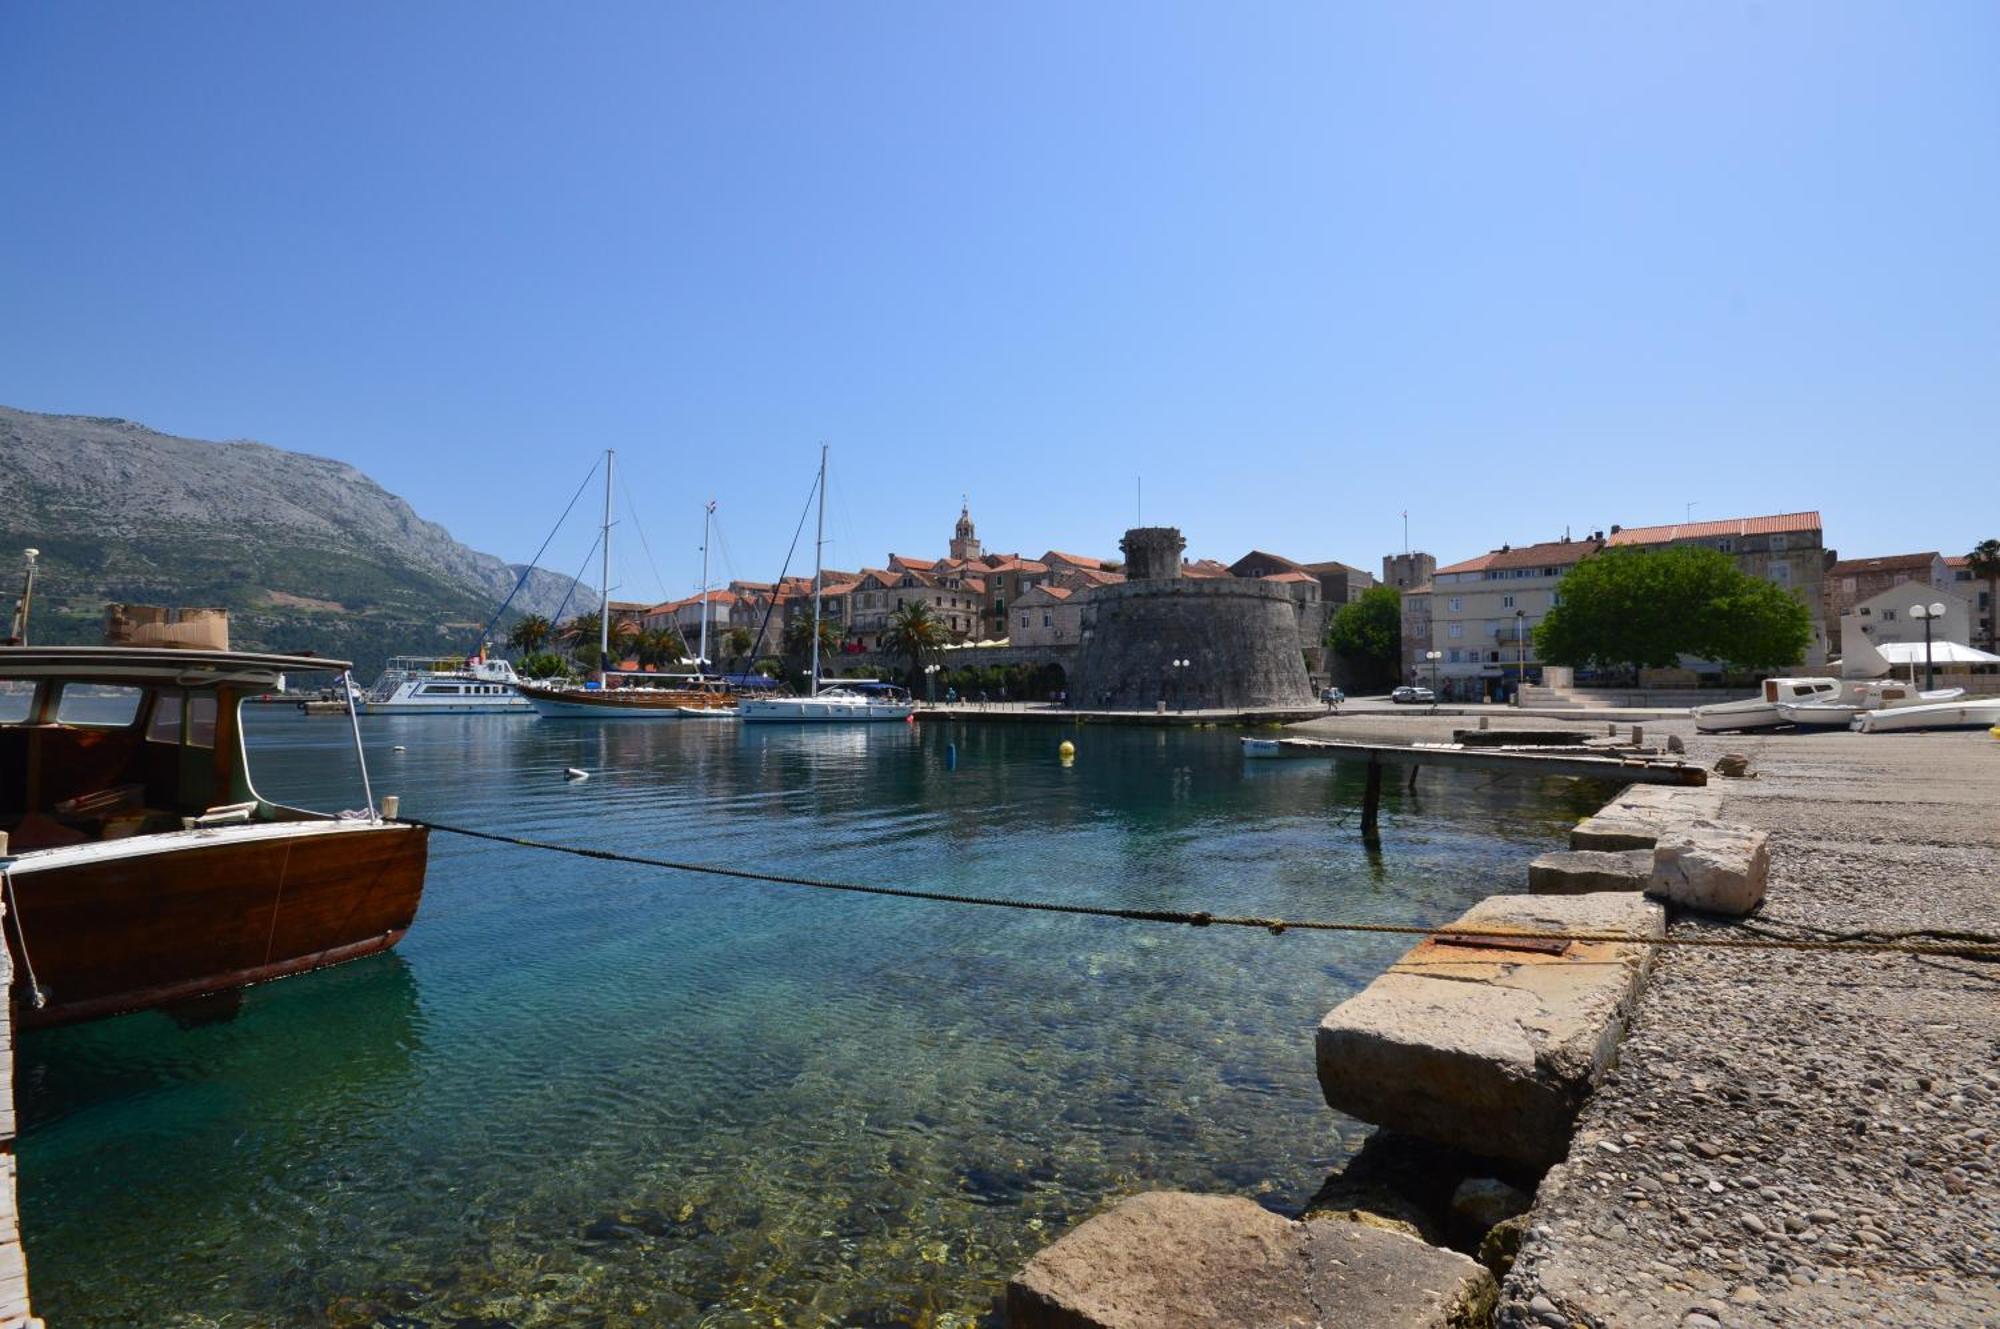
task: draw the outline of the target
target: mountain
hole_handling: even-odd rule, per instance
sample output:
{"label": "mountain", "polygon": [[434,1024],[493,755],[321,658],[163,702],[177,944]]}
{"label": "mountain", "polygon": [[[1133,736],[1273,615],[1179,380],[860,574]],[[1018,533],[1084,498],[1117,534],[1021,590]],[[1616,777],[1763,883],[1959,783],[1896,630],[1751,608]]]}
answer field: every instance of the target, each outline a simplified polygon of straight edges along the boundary
{"label": "mountain", "polygon": [[[166,435],[122,419],[42,414],[0,407],[0,612],[10,611],[18,588],[19,548],[42,550],[31,639],[47,643],[98,641],[104,602],[228,607],[235,647],[308,651],[355,660],[357,673],[370,678],[388,654],[463,652],[517,581],[523,568],[468,548],[349,464],[251,442],[218,443]],[[509,612],[553,615],[570,590],[571,578],[534,568]],[[565,614],[595,604],[595,590],[579,586]]]}

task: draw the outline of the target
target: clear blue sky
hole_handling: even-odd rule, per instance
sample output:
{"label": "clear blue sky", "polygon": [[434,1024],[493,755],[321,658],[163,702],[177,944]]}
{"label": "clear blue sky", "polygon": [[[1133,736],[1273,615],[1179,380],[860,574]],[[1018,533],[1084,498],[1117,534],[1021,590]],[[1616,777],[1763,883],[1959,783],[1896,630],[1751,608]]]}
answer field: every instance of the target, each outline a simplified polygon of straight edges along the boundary
{"label": "clear blue sky", "polygon": [[[30,409],[118,415],[200,438],[248,437],[352,461],[478,548],[525,559],[598,449],[617,446],[670,592],[693,587],[700,499],[720,499],[735,573],[769,575],[792,532],[821,438],[834,445],[833,564],[941,550],[964,491],[990,548],[1113,553],[1143,473],[1146,520],[1183,526],[1193,553],[1233,558],[1251,545],[1372,566],[1404,537],[1444,558],[1609,525],[1818,507],[1842,552],[1961,551],[2000,527],[2000,12],[1991,4],[1428,5],[91,4],[0,5],[0,401]],[[647,598],[654,579],[627,536],[623,593]],[[574,567],[590,537],[580,533],[544,561]]]}

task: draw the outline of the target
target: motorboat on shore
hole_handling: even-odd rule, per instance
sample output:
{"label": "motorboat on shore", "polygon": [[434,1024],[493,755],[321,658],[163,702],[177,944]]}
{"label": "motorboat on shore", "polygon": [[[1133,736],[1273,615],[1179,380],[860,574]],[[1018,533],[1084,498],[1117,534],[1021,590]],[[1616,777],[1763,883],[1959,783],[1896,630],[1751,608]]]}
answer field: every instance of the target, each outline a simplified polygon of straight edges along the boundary
{"label": "motorboat on shore", "polygon": [[1903,706],[1862,712],[1851,719],[1849,728],[1860,733],[1905,732],[1937,729],[1986,728],[2000,725],[2000,697],[1962,698],[1957,700]]}
{"label": "motorboat on shore", "polygon": [[276,687],[281,673],[334,670],[347,683],[346,664],[324,658],[177,648],[6,646],[0,650],[0,875],[6,902],[5,941],[13,957],[15,1011],[24,1024],[61,1023],[163,1005],[338,963],[387,949],[403,937],[418,910],[427,864],[427,828],[385,819],[374,802],[356,720],[350,720],[362,776],[363,808],[338,814],[297,809],[262,798],[250,781],[241,726],[242,702]]}
{"label": "motorboat on shore", "polygon": [[508,660],[495,658],[401,656],[393,657],[359,703],[362,714],[374,715],[532,713],[534,709],[518,691],[519,679]]}
{"label": "motorboat on shore", "polygon": [[1843,692],[1843,700],[1836,701],[1778,704],[1778,711],[1787,723],[1803,727],[1846,728],[1855,717],[1864,713],[1952,701],[1964,695],[1963,687],[1923,692],[1910,685],[1895,680],[1877,680]]}
{"label": "motorboat on shore", "polygon": [[1697,731],[1713,733],[1775,728],[1789,723],[1780,707],[1836,703],[1845,697],[1842,680],[1828,677],[1765,678],[1757,697],[1694,708],[1692,714]]}

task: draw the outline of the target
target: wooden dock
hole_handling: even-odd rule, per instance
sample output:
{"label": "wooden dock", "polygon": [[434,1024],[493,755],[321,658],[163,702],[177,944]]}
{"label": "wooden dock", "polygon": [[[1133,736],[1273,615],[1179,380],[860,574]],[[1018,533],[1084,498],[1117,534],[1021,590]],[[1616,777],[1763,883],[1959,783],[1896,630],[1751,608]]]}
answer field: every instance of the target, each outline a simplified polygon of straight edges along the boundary
{"label": "wooden dock", "polygon": [[1633,753],[1589,755],[1445,744],[1385,744],[1289,737],[1242,739],[1247,758],[1315,758],[1361,763],[1368,767],[1361,821],[1363,835],[1372,838],[1378,835],[1383,770],[1389,765],[1409,766],[1411,782],[1422,766],[1439,766],[1523,775],[1597,779],[1624,784],[1639,783],[1705,787],[1708,773],[1704,768],[1678,757],[1663,758]]}
{"label": "wooden dock", "polygon": [[[16,1124],[12,1078],[14,1059],[11,1000],[0,1015],[0,1329],[42,1329],[42,1322],[33,1316],[28,1295],[26,1263],[19,1232],[16,1183],[17,1169],[14,1147]],[[12,959],[6,947],[0,944],[0,993],[12,992]],[[4,901],[0,901],[0,926],[4,926]],[[0,841],[0,856],[5,854],[5,843]]]}

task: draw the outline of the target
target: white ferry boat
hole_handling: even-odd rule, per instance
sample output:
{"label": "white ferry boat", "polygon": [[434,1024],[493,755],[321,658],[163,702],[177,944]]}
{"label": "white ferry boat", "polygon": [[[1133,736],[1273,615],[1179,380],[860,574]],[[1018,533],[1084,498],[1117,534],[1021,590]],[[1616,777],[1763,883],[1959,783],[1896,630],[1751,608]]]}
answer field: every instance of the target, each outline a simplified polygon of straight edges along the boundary
{"label": "white ferry boat", "polygon": [[360,703],[362,714],[535,714],[533,705],[517,691],[518,677],[505,659],[405,656],[392,658]]}
{"label": "white ferry boat", "polygon": [[905,721],[911,718],[915,706],[904,689],[879,682],[851,682],[824,687],[809,696],[746,700],[740,703],[741,718],[747,723],[768,722],[839,723],[862,721]]}

